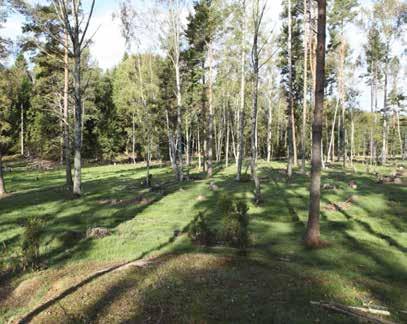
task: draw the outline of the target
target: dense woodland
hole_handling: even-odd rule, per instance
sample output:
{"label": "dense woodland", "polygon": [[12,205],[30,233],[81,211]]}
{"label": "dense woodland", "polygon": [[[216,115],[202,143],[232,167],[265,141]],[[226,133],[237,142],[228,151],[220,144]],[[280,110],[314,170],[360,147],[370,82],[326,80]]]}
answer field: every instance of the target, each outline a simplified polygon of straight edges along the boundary
{"label": "dense woodland", "polygon": [[[277,23],[270,18],[274,0],[184,0],[152,1],[144,5],[127,0],[121,0],[112,19],[120,22],[122,36],[126,45],[126,53],[114,68],[103,71],[91,55],[90,46],[97,31],[90,28],[96,0],[84,4],[79,0],[63,0],[43,1],[39,4],[21,0],[0,0],[1,24],[5,23],[10,15],[17,14],[24,16],[23,36],[14,43],[3,37],[0,44],[2,63],[0,67],[0,195],[6,196],[9,184],[3,175],[14,170],[2,166],[2,158],[18,155],[26,161],[47,161],[64,169],[66,190],[78,199],[84,195],[82,168],[89,165],[143,164],[144,185],[153,187],[152,169],[158,165],[168,165],[177,183],[188,183],[197,169],[210,179],[223,167],[233,167],[235,182],[251,181],[254,205],[272,205],[273,201],[263,198],[264,177],[259,176],[258,163],[277,161],[285,164],[285,182],[290,183],[296,174],[309,177],[308,223],[304,241],[308,247],[322,247],[319,228],[321,185],[321,172],[332,167],[356,173],[356,164],[363,163],[364,172],[372,174],[381,166],[390,166],[407,159],[406,70],[405,50],[407,15],[407,4],[401,0],[360,1],[356,0],[281,0],[283,10]],[[357,51],[350,46],[349,30],[351,26],[364,36]]]}

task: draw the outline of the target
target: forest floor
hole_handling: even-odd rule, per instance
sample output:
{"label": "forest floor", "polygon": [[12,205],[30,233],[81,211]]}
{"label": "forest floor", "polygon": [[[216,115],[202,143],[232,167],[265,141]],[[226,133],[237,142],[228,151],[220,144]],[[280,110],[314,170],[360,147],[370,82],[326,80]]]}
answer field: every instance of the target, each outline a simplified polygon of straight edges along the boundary
{"label": "forest floor", "polygon": [[[358,163],[355,173],[335,165],[324,171],[322,184],[333,184],[337,188],[322,190],[321,234],[328,246],[317,250],[306,249],[302,243],[307,216],[309,178],[296,172],[291,182],[286,183],[283,162],[259,163],[264,202],[260,207],[251,204],[253,187],[250,181],[238,183],[234,180],[234,166],[225,169],[219,168],[212,180],[200,178],[181,184],[174,183],[171,171],[168,167],[153,167],[153,184],[161,183],[161,189],[151,192],[141,185],[145,174],[143,166],[126,165],[86,167],[83,172],[83,197],[74,200],[65,192],[63,170],[29,171],[23,163],[11,160],[5,163],[13,170],[6,173],[6,182],[10,194],[0,200],[0,323],[15,319],[96,271],[125,262],[143,258],[151,261],[141,266],[132,265],[96,277],[55,301],[33,318],[33,323],[128,323],[132,322],[177,323],[354,323],[356,319],[334,313],[312,305],[310,301],[330,301],[350,306],[377,305],[387,307],[392,315],[388,319],[397,322],[407,322],[407,286],[407,185],[403,184],[381,184]],[[184,231],[201,210],[209,217],[214,228],[220,225],[221,219],[216,209],[218,197],[221,192],[246,200],[249,204],[251,244],[245,255],[234,249],[221,246],[206,248],[192,243]],[[37,214],[46,220],[45,231],[41,237],[41,271],[6,271],[19,263],[23,220]],[[101,239],[87,239],[85,233],[91,227],[105,227],[111,230],[111,235]],[[395,165],[377,168],[377,172],[388,175],[395,170]],[[219,191],[211,191],[208,184],[213,181],[219,187]],[[350,188],[349,181],[356,181],[357,188]]]}

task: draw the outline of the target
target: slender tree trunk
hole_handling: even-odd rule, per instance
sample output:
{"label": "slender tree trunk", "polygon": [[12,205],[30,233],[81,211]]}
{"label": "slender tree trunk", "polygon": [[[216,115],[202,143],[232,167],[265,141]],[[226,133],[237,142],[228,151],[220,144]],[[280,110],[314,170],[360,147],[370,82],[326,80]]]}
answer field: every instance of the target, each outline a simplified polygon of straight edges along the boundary
{"label": "slender tree trunk", "polygon": [[351,135],[350,152],[350,163],[352,168],[354,168],[353,160],[354,160],[355,149],[354,145],[355,146],[354,140],[355,134],[355,128],[353,114],[353,110],[351,113]]}
{"label": "slender tree trunk", "polygon": [[334,143],[335,139],[334,138],[335,130],[336,120],[339,104],[339,100],[337,100],[336,103],[334,115],[334,118],[332,124],[330,140],[328,150],[327,156],[327,160],[334,161],[334,154],[332,152],[332,156],[331,158],[331,153],[334,149]]}
{"label": "slender tree trunk", "polygon": [[398,111],[396,111],[396,116],[397,128],[398,140],[399,138],[400,155],[401,159],[404,159],[403,148],[403,142],[401,133],[400,120],[400,115]]}
{"label": "slender tree trunk", "polygon": [[74,196],[81,196],[81,175],[82,161],[81,157],[82,139],[82,109],[81,86],[81,53],[78,43],[74,47],[74,84],[75,106],[75,116],[74,139],[74,168],[73,191]]}
{"label": "slender tree trunk", "polygon": [[68,44],[68,35],[66,32],[64,41],[65,45],[64,56],[64,87],[63,110],[63,120],[64,118],[63,127],[64,155],[65,163],[65,170],[66,186],[68,191],[73,191],[73,183],[71,165],[71,149],[69,131],[69,67]]}
{"label": "slender tree trunk", "polygon": [[21,104],[20,113],[21,113],[20,120],[20,152],[22,157],[24,157],[24,108],[23,104]]}
{"label": "slender tree trunk", "polygon": [[191,136],[189,126],[188,118],[186,116],[185,121],[185,129],[186,145],[185,149],[186,155],[186,164],[188,168],[190,166],[191,158],[191,154],[190,156],[191,150]]}
{"label": "slender tree trunk", "polygon": [[229,156],[230,138],[230,127],[229,108],[229,99],[228,102],[225,114],[226,130],[226,135],[225,154],[225,166],[228,167],[229,165]]}
{"label": "slender tree trunk", "polygon": [[390,51],[390,46],[389,41],[387,38],[386,47],[385,65],[384,70],[384,77],[383,100],[383,136],[382,159],[382,164],[385,164],[387,162],[388,146],[388,138],[387,140],[388,132],[388,123],[387,119],[388,101],[388,74],[389,59],[388,54]]}
{"label": "slender tree trunk", "polygon": [[252,153],[251,158],[251,171],[252,177],[254,181],[255,187],[255,203],[257,204],[262,201],[261,193],[260,182],[257,172],[256,159],[257,161],[257,143],[256,139],[257,129],[258,99],[259,83],[259,62],[258,39],[258,34],[261,22],[259,11],[259,1],[257,1],[257,13],[255,21],[255,28],[252,54],[253,56],[253,68],[254,78],[253,101],[253,106],[251,120],[251,149]]}
{"label": "slender tree trunk", "polygon": [[239,119],[238,144],[237,157],[237,171],[236,180],[240,181],[241,177],[243,161],[244,133],[244,119],[245,97],[245,57],[246,53],[245,49],[246,29],[247,25],[246,20],[246,1],[242,0],[242,6],[243,24],[242,28],[241,49],[241,64],[240,87],[240,96]]}
{"label": "slender tree trunk", "polygon": [[64,128],[63,109],[63,105],[59,105],[60,110],[59,113],[60,119],[59,117],[60,135],[60,165],[62,166],[64,162]]}
{"label": "slender tree trunk", "polygon": [[198,148],[197,146],[198,152],[198,168],[200,169],[202,166],[202,159],[201,144],[200,133],[200,129],[198,125],[197,136],[197,144]]}
{"label": "slender tree trunk", "polygon": [[133,106],[132,117],[132,157],[133,165],[137,164],[136,163],[135,148],[136,148],[135,127],[136,129],[135,114],[135,109]]}
{"label": "slender tree trunk", "polygon": [[178,174],[176,160],[176,149],[174,141],[174,138],[171,129],[169,120],[169,116],[168,109],[166,109],[166,119],[167,133],[169,145],[169,154],[171,165],[175,175],[175,176],[178,181]]}
{"label": "slender tree trunk", "polygon": [[307,104],[308,82],[308,9],[309,11],[308,4],[308,0],[304,0],[304,37],[303,41],[304,51],[304,60],[303,83],[303,110],[302,119],[301,142],[301,160],[302,158],[301,167],[301,173],[305,174],[305,161],[306,157],[305,150],[305,141],[307,121]]}
{"label": "slender tree trunk", "polygon": [[178,64],[175,64],[176,79],[177,103],[177,119],[176,134],[177,138],[176,143],[177,143],[176,147],[177,161],[177,170],[178,174],[177,175],[178,181],[183,181],[183,165],[182,142],[182,110],[181,112],[182,107],[181,86],[179,66]]}
{"label": "slender tree trunk", "polygon": [[310,247],[318,247],[320,244],[320,227],[319,223],[320,213],[321,176],[321,151],[322,129],[322,115],[324,104],[325,72],[325,54],[326,32],[326,0],[318,0],[318,25],[316,63],[316,82],[315,103],[313,127],[311,166],[311,175],[310,196],[309,215],[306,234],[305,237],[305,244]]}
{"label": "slender tree trunk", "polygon": [[208,87],[208,104],[209,108],[208,123],[208,147],[207,149],[208,153],[207,166],[207,173],[208,177],[212,177],[213,173],[213,145],[214,147],[213,138],[213,121],[214,115],[213,104],[212,81],[212,44],[209,44],[208,49],[208,62],[209,66]]}
{"label": "slender tree trunk", "polygon": [[291,179],[292,175],[293,164],[295,163],[294,152],[294,142],[293,144],[294,136],[294,108],[293,85],[293,79],[292,44],[292,16],[291,11],[292,9],[291,0],[288,0],[288,58],[289,80],[288,109],[287,118],[288,116],[287,133],[287,141],[288,139],[287,148],[287,175],[288,179]]}
{"label": "slender tree trunk", "polygon": [[2,158],[3,158],[1,152],[0,155],[0,196],[6,194],[5,182],[4,181],[3,169]]}
{"label": "slender tree trunk", "polygon": [[150,173],[151,155],[151,136],[148,134],[147,154],[146,161],[146,184],[149,188],[151,185]]}
{"label": "slender tree trunk", "polygon": [[272,149],[272,121],[273,115],[272,102],[270,97],[269,100],[268,111],[267,130],[267,162],[269,162],[271,161]]}
{"label": "slender tree trunk", "polygon": [[339,53],[339,97],[341,108],[341,115],[339,131],[339,141],[340,155],[342,155],[343,163],[343,167],[346,168],[346,154],[345,123],[345,89],[344,70],[345,58],[346,48],[346,44],[343,35],[341,37],[341,41]]}

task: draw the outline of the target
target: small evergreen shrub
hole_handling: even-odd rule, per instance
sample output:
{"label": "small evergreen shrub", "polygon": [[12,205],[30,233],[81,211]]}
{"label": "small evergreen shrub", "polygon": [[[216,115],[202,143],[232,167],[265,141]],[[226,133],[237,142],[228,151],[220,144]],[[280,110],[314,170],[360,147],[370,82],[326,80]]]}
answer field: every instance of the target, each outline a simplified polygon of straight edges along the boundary
{"label": "small evergreen shrub", "polygon": [[234,200],[224,195],[220,198],[219,205],[219,209],[223,217],[223,240],[226,244],[237,248],[244,249],[248,247],[249,243],[249,228],[248,230],[249,222],[248,207],[245,201],[238,200]]}
{"label": "small evergreen shrub", "polygon": [[214,234],[211,230],[209,226],[208,221],[202,212],[199,212],[198,216],[197,217],[192,223],[189,229],[189,230],[188,234],[192,241],[199,243],[199,244],[207,246],[211,244],[213,240]]}
{"label": "small evergreen shrub", "polygon": [[34,269],[38,269],[40,261],[40,244],[42,235],[44,231],[45,223],[44,219],[38,216],[34,216],[29,218],[23,226],[24,228],[23,233],[21,239],[22,261],[22,265],[23,269],[31,268]]}

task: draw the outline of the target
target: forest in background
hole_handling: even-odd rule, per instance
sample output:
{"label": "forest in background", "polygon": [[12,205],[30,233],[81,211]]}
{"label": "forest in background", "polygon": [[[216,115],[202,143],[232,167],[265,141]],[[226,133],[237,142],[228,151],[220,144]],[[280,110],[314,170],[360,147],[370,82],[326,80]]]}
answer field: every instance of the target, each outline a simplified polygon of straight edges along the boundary
{"label": "forest in background", "polygon": [[[194,162],[211,178],[218,163],[236,163],[236,181],[249,169],[255,188],[255,203],[262,203],[261,185],[256,166],[258,160],[287,159],[287,180],[292,178],[294,167],[305,173],[307,160],[312,160],[310,199],[310,214],[319,215],[320,168],[331,162],[342,161],[343,167],[354,168],[353,161],[362,160],[368,171],[377,164],[385,165],[389,159],[406,158],[405,96],[403,92],[403,54],[396,56],[392,47],[403,42],[406,19],[406,5],[400,0],[381,0],[366,8],[356,0],[337,0],[322,4],[311,1],[282,1],[281,28],[274,31],[267,13],[269,1],[247,1],[205,0],[192,2],[192,11],[187,1],[158,2],[141,10],[129,0],[121,1],[114,19],[119,19],[127,53],[113,70],[102,71],[92,59],[88,48],[93,38],[88,30],[96,1],[91,1],[89,11],[78,1],[59,0],[34,5],[25,1],[16,0],[8,3],[3,2],[3,19],[7,18],[7,9],[16,11],[25,16],[24,36],[19,42],[19,52],[13,66],[2,66],[1,155],[18,154],[29,159],[51,159],[65,165],[67,189],[78,197],[82,194],[81,179],[83,161],[106,163],[146,161],[146,184],[151,185],[150,164],[154,161],[169,161],[178,182],[188,180],[191,166]],[[354,58],[345,35],[347,25],[356,21],[367,35],[361,54]],[[364,82],[371,89],[370,112],[360,106],[357,82]],[[0,171],[0,193],[7,191]],[[150,36],[152,45],[146,51],[143,41]],[[7,55],[7,39],[2,39],[3,56]],[[317,209],[312,212],[315,200]]]}

